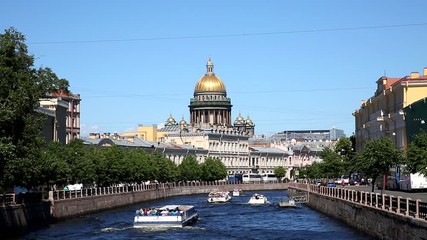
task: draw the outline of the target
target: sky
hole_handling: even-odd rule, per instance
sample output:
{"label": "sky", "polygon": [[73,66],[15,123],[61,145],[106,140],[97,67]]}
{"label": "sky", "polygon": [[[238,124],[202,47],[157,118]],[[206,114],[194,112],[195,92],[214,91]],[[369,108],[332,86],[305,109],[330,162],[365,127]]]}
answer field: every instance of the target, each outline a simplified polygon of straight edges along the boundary
{"label": "sky", "polygon": [[233,120],[241,113],[245,118],[249,115],[255,124],[255,133],[268,135],[287,130],[342,129],[349,137],[354,131],[354,111],[359,108],[361,100],[370,99],[376,90],[376,81],[382,76],[403,77],[427,67],[427,1],[421,0],[405,1],[343,0],[248,1],[230,0],[202,1],[195,0],[183,1],[96,0],[88,1],[47,1],[1,0],[0,31],[13,27],[25,35],[29,51],[36,58],[35,67],[49,67],[61,78],[68,79],[72,93],[81,95],[81,136],[87,136],[90,132],[110,133],[136,130],[138,125],[161,125],[171,114],[178,122],[182,117],[189,122],[189,105],[196,83],[206,73],[206,64],[209,58],[214,62],[214,73],[222,79],[233,105],[232,114]]}

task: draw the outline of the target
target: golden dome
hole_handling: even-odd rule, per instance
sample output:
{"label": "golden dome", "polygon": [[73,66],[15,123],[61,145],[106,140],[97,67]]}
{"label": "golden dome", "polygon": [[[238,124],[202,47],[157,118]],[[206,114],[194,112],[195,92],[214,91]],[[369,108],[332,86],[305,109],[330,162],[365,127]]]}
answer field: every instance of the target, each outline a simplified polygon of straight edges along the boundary
{"label": "golden dome", "polygon": [[246,120],[246,124],[250,126],[254,126],[254,125],[253,121],[249,118],[249,115]]}
{"label": "golden dome", "polygon": [[182,119],[179,123],[179,125],[187,125],[187,123],[184,119],[183,117]]}
{"label": "golden dome", "polygon": [[169,118],[166,120],[165,125],[166,126],[173,125],[177,125],[176,121],[175,120],[172,116],[172,114],[170,114]]}
{"label": "golden dome", "polygon": [[236,119],[234,123],[235,124],[243,124],[245,121],[243,117],[242,117],[240,113],[239,114],[239,115]]}
{"label": "golden dome", "polygon": [[197,81],[194,92],[226,92],[226,89],[224,84],[221,79],[214,74],[213,69],[213,63],[210,58],[206,66],[207,68],[207,73]]}

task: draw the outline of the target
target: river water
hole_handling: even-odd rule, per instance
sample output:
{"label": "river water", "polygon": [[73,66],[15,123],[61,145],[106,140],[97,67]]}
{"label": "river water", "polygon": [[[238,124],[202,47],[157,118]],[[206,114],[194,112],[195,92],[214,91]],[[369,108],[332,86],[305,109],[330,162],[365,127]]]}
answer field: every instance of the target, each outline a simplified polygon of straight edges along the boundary
{"label": "river water", "polygon": [[[278,203],[282,198],[287,196],[287,191],[256,191],[267,196],[271,204],[255,206],[247,204],[250,197],[254,192],[243,192],[243,196],[233,198],[230,203],[218,204],[207,204],[207,195],[180,196],[143,203],[136,205],[72,219],[58,223],[42,229],[34,230],[25,234],[21,239],[108,239],[163,239],[167,240],[182,239],[213,239],[217,240],[228,239],[256,240],[260,239],[325,240],[331,239],[338,240],[351,240],[374,239],[349,227],[336,220],[321,214],[300,203],[297,208],[279,208]],[[193,225],[182,228],[169,228],[133,229],[133,217],[136,209],[161,206],[167,204],[183,204],[194,205],[199,213],[199,221]]]}

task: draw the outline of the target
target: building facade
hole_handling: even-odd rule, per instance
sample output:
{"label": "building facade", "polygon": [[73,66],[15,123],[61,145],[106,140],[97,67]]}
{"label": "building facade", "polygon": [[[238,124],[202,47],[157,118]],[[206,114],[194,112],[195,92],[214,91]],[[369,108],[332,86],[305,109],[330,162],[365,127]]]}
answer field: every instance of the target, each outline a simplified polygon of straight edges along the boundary
{"label": "building facade", "polygon": [[297,141],[335,141],[339,139],[339,138],[346,137],[343,130],[339,129],[336,129],[335,127],[329,130],[286,130],[273,135],[272,137],[275,138],[282,140],[290,140],[294,139]]}
{"label": "building facade", "polygon": [[178,123],[171,114],[160,129],[155,125],[146,127],[138,126],[137,131],[120,134],[122,138],[136,137],[148,142],[152,141],[153,148],[163,153],[177,164],[181,163],[184,158],[189,155],[195,156],[198,162],[202,163],[208,157],[220,159],[226,167],[229,174],[255,172],[270,173],[277,167],[284,167],[287,172],[287,178],[291,178],[290,173],[292,169],[292,152],[287,148],[281,148],[270,145],[250,147],[249,139],[255,136],[255,125],[248,115],[245,119],[240,113],[232,123],[232,107],[231,100],[227,95],[225,83],[214,73],[214,63],[209,59],[206,65],[206,73],[196,83],[193,96],[189,103],[190,119],[188,123],[183,117]]}
{"label": "building facade", "polygon": [[68,103],[67,115],[66,120],[66,141],[67,145],[72,139],[80,138],[80,103],[81,101],[80,94],[72,94],[71,92],[62,90],[52,94],[53,97],[56,97]]}
{"label": "building facade", "polygon": [[189,146],[199,149],[203,149],[207,151],[206,157],[219,158],[227,168],[229,173],[245,173],[257,170],[255,162],[251,161],[248,140],[255,133],[255,125],[250,118],[245,119],[240,115],[232,123],[232,107],[231,100],[227,95],[226,87],[224,83],[214,72],[214,64],[210,58],[206,65],[206,73],[196,83],[193,96],[190,100],[189,108],[190,114],[189,124],[183,119],[177,124],[171,116],[165,124],[165,128],[171,129],[176,128],[175,132],[171,131],[165,135],[164,140],[166,143],[170,143]]}
{"label": "building facade", "polygon": [[424,68],[422,77],[419,72],[413,72],[408,76],[401,78],[391,78],[384,76],[377,80],[377,88],[374,96],[365,101],[362,101],[360,108],[354,111],[355,123],[356,151],[361,150],[367,141],[381,137],[389,137],[396,146],[402,149],[406,149],[408,142],[408,129],[413,129],[414,124],[421,124],[424,119],[413,117],[410,122],[407,120],[408,110],[412,104],[427,97],[427,68]]}
{"label": "building facade", "polygon": [[40,106],[36,111],[45,115],[46,119],[44,126],[42,130],[43,135],[47,143],[53,141],[57,141],[63,144],[66,144],[66,120],[68,104],[64,101],[58,98],[45,98],[39,100]]}

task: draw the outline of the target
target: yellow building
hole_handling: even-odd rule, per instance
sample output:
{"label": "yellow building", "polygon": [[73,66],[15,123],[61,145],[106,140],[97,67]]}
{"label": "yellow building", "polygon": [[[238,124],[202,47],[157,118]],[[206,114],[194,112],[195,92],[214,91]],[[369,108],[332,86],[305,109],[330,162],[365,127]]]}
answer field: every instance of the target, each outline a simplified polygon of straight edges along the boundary
{"label": "yellow building", "polygon": [[154,124],[150,126],[139,125],[137,126],[137,130],[133,132],[126,132],[119,135],[122,137],[136,137],[143,140],[147,141],[156,142],[163,142],[164,138],[167,133],[174,132],[178,131],[180,125],[186,124],[185,120],[181,120],[179,124],[174,119],[171,114],[164,124],[164,127],[158,129],[158,125]]}
{"label": "yellow building", "polygon": [[153,142],[157,141],[158,132],[157,127],[157,125],[146,126],[142,125],[138,125],[137,130],[133,132],[126,132],[119,135],[122,137],[136,137],[143,140],[148,141],[153,141]]}
{"label": "yellow building", "polygon": [[374,96],[361,103],[361,107],[354,112],[355,122],[356,150],[362,149],[367,140],[388,136],[396,145],[402,149],[406,148],[408,142],[407,129],[412,124],[416,124],[409,121],[405,121],[405,109],[415,102],[419,100],[427,97],[427,68],[424,68],[422,77],[419,72],[413,72],[408,76],[401,78],[391,78],[383,76],[377,80],[377,89]]}

